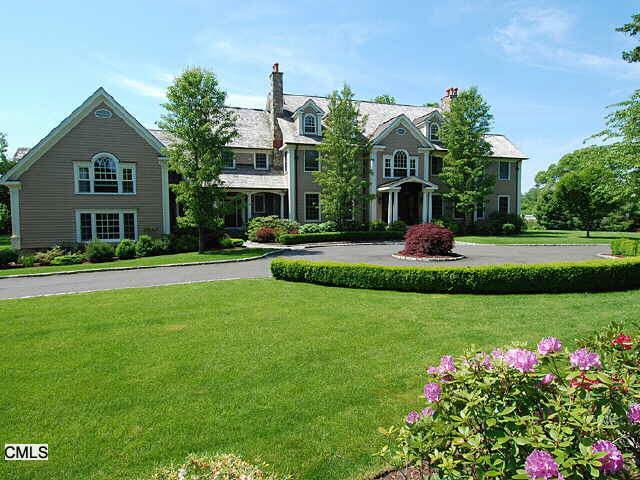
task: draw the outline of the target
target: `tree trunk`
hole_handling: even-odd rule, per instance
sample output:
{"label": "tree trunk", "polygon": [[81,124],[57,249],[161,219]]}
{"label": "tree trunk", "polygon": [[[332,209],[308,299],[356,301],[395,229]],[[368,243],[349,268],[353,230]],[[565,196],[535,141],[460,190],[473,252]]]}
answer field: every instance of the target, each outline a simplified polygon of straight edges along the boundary
{"label": "tree trunk", "polygon": [[588,228],[586,231],[586,237],[589,238],[590,238],[590,231]]}
{"label": "tree trunk", "polygon": [[198,253],[204,253],[206,249],[206,230],[203,228],[199,226],[198,229]]}

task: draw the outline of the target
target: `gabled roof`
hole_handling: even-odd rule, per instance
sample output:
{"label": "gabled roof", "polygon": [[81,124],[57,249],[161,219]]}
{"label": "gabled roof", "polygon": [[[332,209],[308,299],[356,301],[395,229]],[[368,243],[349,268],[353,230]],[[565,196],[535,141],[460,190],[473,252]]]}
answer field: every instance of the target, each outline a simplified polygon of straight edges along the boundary
{"label": "gabled roof", "polygon": [[396,189],[402,187],[400,186],[406,183],[411,182],[422,184],[424,188],[436,190],[438,189],[438,186],[422,178],[415,176],[408,176],[398,179],[390,180],[379,185],[377,188],[378,191],[386,191]]}
{"label": "gabled roof", "polygon": [[21,161],[2,177],[1,181],[16,180],[50,149],[54,145],[72,129],[96,107],[103,103],[109,106],[115,114],[121,118],[155,149],[160,155],[164,149],[163,144],[142,125],[101,86],[77,108],[37,144],[25,154]]}
{"label": "gabled roof", "polygon": [[503,134],[486,134],[485,139],[491,144],[493,155],[493,157],[520,159],[529,159],[526,155],[518,149],[519,148]]}
{"label": "gabled roof", "polygon": [[320,108],[316,102],[311,98],[310,98],[296,109],[292,114],[294,118],[296,117],[302,112],[308,108],[306,107],[310,107],[318,114],[323,114],[326,112],[321,108]]}
{"label": "gabled roof", "polygon": [[433,147],[429,141],[425,136],[412,122],[405,114],[401,114],[379,125],[372,134],[372,141],[374,144],[379,143],[392,131],[400,125],[407,127],[408,131],[425,147]]}

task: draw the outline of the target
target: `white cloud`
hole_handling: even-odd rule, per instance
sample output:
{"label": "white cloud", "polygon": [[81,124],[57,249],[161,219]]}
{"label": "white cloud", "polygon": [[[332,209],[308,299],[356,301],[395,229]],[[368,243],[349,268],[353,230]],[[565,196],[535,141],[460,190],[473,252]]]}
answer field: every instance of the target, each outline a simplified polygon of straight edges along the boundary
{"label": "white cloud", "polygon": [[120,85],[140,95],[150,97],[164,99],[166,92],[166,88],[153,85],[119,74],[113,77],[114,81]]}

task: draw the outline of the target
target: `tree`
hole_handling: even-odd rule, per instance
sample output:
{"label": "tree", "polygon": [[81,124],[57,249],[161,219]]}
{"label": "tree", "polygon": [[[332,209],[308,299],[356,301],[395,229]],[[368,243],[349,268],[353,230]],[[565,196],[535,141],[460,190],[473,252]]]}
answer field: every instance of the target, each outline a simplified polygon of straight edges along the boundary
{"label": "tree", "polygon": [[321,210],[325,219],[336,221],[339,229],[343,229],[348,218],[357,218],[356,210],[364,211],[366,201],[372,197],[368,194],[369,172],[366,161],[369,150],[369,143],[364,134],[364,125],[367,118],[360,118],[357,105],[353,98],[353,91],[345,84],[340,92],[335,91],[330,95],[326,125],[323,129],[323,139],[318,149],[320,158],[320,171],[314,173],[314,178],[321,188]]}
{"label": "tree", "polygon": [[[0,232],[7,230],[10,223],[10,199],[8,187],[0,185]],[[6,133],[0,132],[0,177],[7,173],[14,166],[16,162],[9,158],[7,153],[8,147]]]}
{"label": "tree", "polygon": [[444,159],[443,169],[440,175],[450,189],[444,195],[455,202],[457,208],[465,213],[465,225],[470,225],[473,221],[473,212],[477,205],[483,202],[486,196],[493,192],[495,176],[489,175],[487,171],[491,161],[490,157],[492,153],[490,144],[485,140],[485,136],[488,132],[493,118],[490,112],[490,107],[475,87],[463,91],[452,100],[450,110],[444,113],[444,122],[439,132],[440,137],[448,152]]}
{"label": "tree", "polygon": [[590,238],[590,232],[598,228],[602,220],[616,209],[620,201],[619,192],[615,184],[615,177],[610,170],[600,165],[590,164],[581,169],[569,172],[560,179],[554,194],[555,198],[569,216],[577,218],[580,227],[586,230],[586,236]]}
{"label": "tree", "polygon": [[521,210],[523,214],[534,214],[536,206],[540,192],[539,188],[534,186],[527,191],[522,197],[521,202]]}
{"label": "tree", "polygon": [[394,96],[386,94],[382,94],[375,97],[371,100],[374,102],[382,104],[395,104],[396,100]]}
{"label": "tree", "polygon": [[[616,31],[624,33],[630,36],[637,36],[640,32],[640,14],[636,14],[632,16],[632,21],[616,29]],[[625,61],[630,62],[640,62],[640,46],[635,46],[632,50],[623,52],[622,57]]]}
{"label": "tree", "polygon": [[438,108],[440,105],[440,103],[438,102],[427,102],[422,105],[425,107]]}
{"label": "tree", "polygon": [[166,150],[170,168],[179,174],[181,178],[180,182],[173,186],[177,199],[185,208],[185,215],[178,219],[180,225],[197,227],[199,239],[199,253],[206,249],[206,238],[208,230],[217,228],[224,213],[225,190],[220,178],[224,158],[233,153],[227,146],[238,134],[235,126],[236,118],[232,112],[225,108],[226,92],[222,90],[214,73],[201,68],[192,68],[183,72],[167,90],[167,102],[163,104],[165,111],[158,126],[176,140]]}

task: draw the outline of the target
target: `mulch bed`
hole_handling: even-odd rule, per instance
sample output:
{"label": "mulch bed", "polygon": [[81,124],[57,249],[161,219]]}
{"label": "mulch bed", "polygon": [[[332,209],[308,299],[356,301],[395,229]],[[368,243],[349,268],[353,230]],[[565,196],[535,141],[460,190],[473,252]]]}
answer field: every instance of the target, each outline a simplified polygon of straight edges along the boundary
{"label": "mulch bed", "polygon": [[463,254],[452,253],[449,255],[443,255],[423,256],[417,257],[415,256],[405,255],[401,252],[392,255],[394,258],[402,260],[424,262],[438,262],[453,261],[460,260],[466,258]]}
{"label": "mulch bed", "polygon": [[430,472],[426,465],[421,467],[409,467],[397,470],[382,473],[376,476],[373,480],[423,480],[429,477]]}

